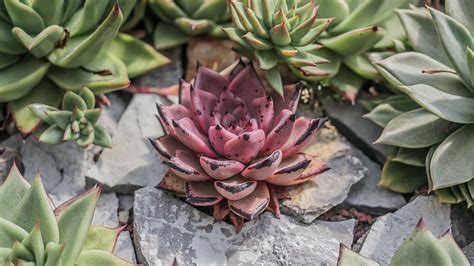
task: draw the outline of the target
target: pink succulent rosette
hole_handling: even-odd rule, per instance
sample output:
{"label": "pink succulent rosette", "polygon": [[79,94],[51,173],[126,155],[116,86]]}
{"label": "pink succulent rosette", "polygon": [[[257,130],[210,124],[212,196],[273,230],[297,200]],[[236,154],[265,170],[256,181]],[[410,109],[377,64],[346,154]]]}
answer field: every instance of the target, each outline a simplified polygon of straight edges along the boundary
{"label": "pink succulent rosette", "polygon": [[325,164],[316,158],[302,152],[314,139],[318,130],[326,120],[322,119],[296,118],[296,111],[300,94],[300,85],[290,85],[285,87],[284,96],[268,94],[252,66],[241,62],[226,76],[199,65],[193,85],[182,81],[180,85],[180,103],[168,106],[158,105],[159,118],[165,131],[165,135],[153,140],[153,144],[160,154],[166,157],[170,170],[160,184],[161,188],[185,197],[186,202],[196,206],[214,206],[214,217],[220,220],[229,217],[239,231],[245,219],[251,220],[267,209],[279,216],[278,202],[280,187],[300,184],[329,169]]}

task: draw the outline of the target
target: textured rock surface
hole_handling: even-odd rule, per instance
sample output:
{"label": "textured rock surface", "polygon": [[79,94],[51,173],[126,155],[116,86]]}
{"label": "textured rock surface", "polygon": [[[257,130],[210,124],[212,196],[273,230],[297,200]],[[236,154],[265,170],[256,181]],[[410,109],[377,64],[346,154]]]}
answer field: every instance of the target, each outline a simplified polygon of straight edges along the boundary
{"label": "textured rock surface", "polygon": [[21,155],[21,151],[24,143],[21,136],[18,132],[17,134],[11,136],[7,138],[0,143],[0,185],[8,174],[14,162],[16,162],[17,167],[19,167],[22,171]]}
{"label": "textured rock surface", "polygon": [[337,127],[342,134],[349,139],[349,141],[355,145],[360,149],[368,153],[372,159],[374,159],[383,164],[385,160],[392,153],[393,148],[385,145],[373,144],[374,141],[380,136],[382,129],[369,120],[361,117],[368,112],[359,104],[354,106],[346,102],[342,103],[336,102],[329,93],[327,95],[323,95],[320,99],[328,116],[332,119],[333,124]]}
{"label": "textured rock surface", "polygon": [[332,169],[301,185],[293,187],[288,191],[291,198],[282,202],[282,213],[292,215],[298,217],[303,223],[310,223],[318,217],[333,207],[343,202],[349,192],[351,186],[360,180],[364,177],[365,168],[358,158],[349,154],[337,153],[327,163]]}
{"label": "textured rock surface", "polygon": [[215,68],[219,71],[230,65],[239,59],[239,55],[232,50],[232,42],[224,39],[204,38],[194,38],[187,44],[186,55],[187,60],[185,77],[188,81],[195,77],[196,66],[198,62],[201,64],[211,68]]}
{"label": "textured rock surface", "polygon": [[298,216],[303,222],[310,222],[331,208],[341,203],[346,199],[345,204],[363,211],[369,211],[373,213],[380,214],[385,213],[390,210],[394,210],[402,206],[406,203],[402,196],[377,186],[378,181],[380,177],[380,166],[371,160],[359,150],[351,144],[337,131],[335,127],[328,123],[325,127],[321,129],[313,145],[306,150],[306,153],[317,156],[328,163],[333,168],[311,181],[296,187],[289,192],[293,199],[282,202],[282,208],[283,212],[289,214]]}
{"label": "textured rock surface", "polygon": [[472,243],[466,246],[463,250],[463,251],[466,255],[467,258],[471,265],[474,265],[474,242],[472,242]]}
{"label": "textured rock surface", "polygon": [[43,178],[43,182],[46,190],[49,194],[55,195],[61,198],[70,198],[78,194],[84,190],[84,173],[91,167],[93,154],[90,150],[81,149],[75,142],[68,142],[57,145],[50,145],[39,143],[35,137],[29,137],[26,141],[22,151],[22,160],[25,170],[25,178],[31,182],[38,168]]}
{"label": "textured rock surface", "polygon": [[452,232],[455,239],[461,248],[469,244],[474,241],[474,212],[466,207],[466,203],[461,203],[463,204],[452,205],[451,210]]}
{"label": "textured rock surface", "polygon": [[434,234],[438,236],[446,232],[450,227],[450,209],[449,205],[442,205],[437,202],[434,196],[419,196],[394,213],[387,214],[378,218],[371,228],[366,237],[360,252],[361,255],[374,259],[382,265],[389,265],[392,257],[403,241],[412,231],[422,216],[428,227]]}
{"label": "textured rock surface", "polygon": [[[165,165],[161,163],[159,157],[147,139],[151,137],[156,137],[163,134],[161,127],[155,116],[156,112],[156,102],[165,103],[169,103],[164,98],[156,95],[144,94],[137,94],[133,98],[122,117],[119,123],[115,134],[113,138],[115,148],[106,150],[102,153],[97,164],[88,171],[86,179],[88,187],[98,182],[103,184],[106,191],[114,191],[122,193],[130,193],[139,188],[145,186],[156,186],[160,181],[166,170]],[[180,60],[180,54],[179,50],[174,50],[171,57],[175,63],[151,72],[137,80],[137,84],[141,85],[156,86],[169,86],[177,82],[179,76],[182,74]]]}
{"label": "textured rock surface", "polygon": [[240,234],[235,234],[232,226],[223,222],[214,223],[214,219],[206,214],[158,189],[148,187],[135,191],[134,218],[134,239],[139,261],[148,265],[171,265],[176,256],[179,265],[252,265],[256,264],[275,265],[335,265],[337,259],[340,242],[350,246],[353,236],[354,220],[334,223],[317,221],[309,225],[302,224],[290,217],[284,216],[279,220],[268,213],[263,214],[255,221],[247,223]]}
{"label": "textured rock surface", "polygon": [[395,210],[406,204],[406,201],[401,194],[395,193],[380,187],[377,185],[380,179],[381,173],[381,166],[374,162],[360,151],[354,148],[354,155],[362,161],[362,164],[369,170],[365,173],[365,177],[358,183],[352,186],[348,196],[344,202],[344,204],[358,209],[359,210],[368,212],[379,215]]}
{"label": "textured rock surface", "polygon": [[106,129],[112,136],[115,132],[118,125],[118,122],[123,114],[126,108],[127,104],[126,100],[120,96],[119,92],[107,94],[107,96],[111,102],[111,106],[102,106],[103,110],[100,118],[99,123],[106,128]]}

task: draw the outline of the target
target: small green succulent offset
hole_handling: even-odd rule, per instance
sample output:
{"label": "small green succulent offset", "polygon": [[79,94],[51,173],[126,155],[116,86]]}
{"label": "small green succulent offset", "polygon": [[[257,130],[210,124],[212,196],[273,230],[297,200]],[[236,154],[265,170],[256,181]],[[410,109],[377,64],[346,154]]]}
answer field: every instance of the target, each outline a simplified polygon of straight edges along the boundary
{"label": "small green succulent offset", "polygon": [[149,0],[149,6],[151,10],[160,20],[154,32],[154,43],[156,48],[163,49],[175,47],[187,43],[193,36],[204,35],[221,38],[225,36],[220,27],[230,22],[228,7],[226,0]]}
{"label": "small green succulent offset", "polygon": [[75,141],[80,147],[85,148],[92,144],[104,147],[111,148],[112,144],[112,140],[110,136],[107,132],[98,122],[101,112],[101,108],[95,108],[95,96],[90,89],[85,87],[77,94],[71,91],[65,93],[62,103],[62,110],[42,104],[34,104],[30,105],[31,110],[43,121],[52,125],[42,133],[39,138],[40,142],[51,144],[57,144],[71,140]]}
{"label": "small green succulent offset", "polygon": [[92,220],[101,189],[96,187],[74,198],[55,208],[44,189],[41,178],[38,172],[30,185],[22,176],[14,164],[4,183],[0,187],[0,265],[35,265],[39,266],[82,265],[116,265],[121,266],[134,265],[117,257],[113,254],[116,241],[123,227],[114,229],[91,225]]}
{"label": "small green succulent offset", "polygon": [[170,61],[158,53],[149,45],[129,35],[118,31],[135,6],[137,0],[92,0],[76,1],[54,0],[1,0],[0,5],[0,102],[8,103],[8,107],[17,126],[24,135],[30,134],[41,122],[31,112],[27,105],[34,103],[40,103],[58,107],[65,91],[78,91],[85,85],[95,94],[101,94],[126,87],[130,84],[129,79]]}
{"label": "small green succulent offset", "polygon": [[474,2],[467,0],[446,0],[446,13],[430,8],[397,11],[406,31],[410,46],[415,50],[397,54],[378,62],[376,66],[381,74],[399,93],[379,103],[366,117],[385,129],[377,142],[397,147],[397,153],[387,161],[382,172],[381,185],[397,192],[412,192],[427,183],[430,191],[435,191],[439,201],[447,203],[466,202],[469,208],[474,204],[474,54]]}
{"label": "small green succulent offset", "polygon": [[299,69],[294,69],[296,74],[301,78],[310,81],[314,81],[314,85],[321,84],[330,87],[342,96],[347,101],[354,102],[365,80],[376,80],[380,78],[376,70],[372,65],[371,60],[383,58],[394,53],[398,49],[403,49],[406,37],[400,22],[394,12],[398,8],[406,8],[411,4],[417,4],[420,0],[370,0],[364,1],[336,0],[314,0],[319,7],[318,14],[320,18],[333,18],[333,21],[317,41],[320,45],[311,51],[315,55],[326,58],[329,63],[316,66],[307,66]]}
{"label": "small green succulent offset", "polygon": [[[391,261],[390,266],[397,266],[426,265],[435,266],[469,266],[470,264],[465,255],[455,241],[450,231],[438,238],[431,233],[422,220],[418,224],[411,234],[407,237],[395,253]],[[381,265],[375,261],[358,254],[341,244],[340,249],[340,253],[337,266],[375,266]]]}

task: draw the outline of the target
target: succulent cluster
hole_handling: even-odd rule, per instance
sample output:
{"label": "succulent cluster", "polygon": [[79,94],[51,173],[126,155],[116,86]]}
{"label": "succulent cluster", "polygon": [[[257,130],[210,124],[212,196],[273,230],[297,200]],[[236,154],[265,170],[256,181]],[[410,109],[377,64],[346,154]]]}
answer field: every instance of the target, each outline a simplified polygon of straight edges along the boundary
{"label": "succulent cluster", "polygon": [[156,48],[161,49],[171,48],[188,42],[193,36],[202,35],[206,35],[214,37],[225,37],[221,27],[230,21],[228,6],[226,0],[149,0],[149,4],[151,11],[159,17],[160,21],[154,31],[154,43]]}
{"label": "succulent cluster", "polygon": [[[462,266],[468,266],[470,264],[463,252],[455,241],[450,231],[438,238],[431,233],[421,219],[413,232],[407,237],[395,253],[389,265],[393,266],[420,265],[441,266],[451,265]],[[340,249],[340,254],[337,265],[340,266],[352,266],[354,265],[377,266],[381,264],[368,258],[362,256],[358,254],[341,244]]]}
{"label": "succulent cluster", "polygon": [[272,211],[275,215],[279,215],[278,196],[279,187],[302,183],[329,169],[323,162],[302,152],[314,139],[318,130],[326,120],[320,119],[296,118],[295,111],[297,107],[301,88],[297,85],[285,86],[284,98],[275,93],[272,97],[267,94],[252,65],[240,62],[227,77],[202,66],[198,67],[196,77],[192,85],[182,80],[180,87],[180,103],[169,106],[158,105],[159,117],[166,134],[152,141],[154,146],[167,160],[170,170],[161,183],[160,187],[185,197],[188,203],[198,206],[213,206],[215,219],[222,219],[229,216],[238,230],[245,220],[250,220],[266,210]]}
{"label": "succulent cluster", "polygon": [[466,201],[469,208],[474,202],[474,88],[474,21],[470,13],[474,7],[473,2],[465,0],[446,0],[446,14],[431,8],[398,11],[398,15],[404,26],[410,45],[414,51],[405,52],[394,55],[378,63],[377,67],[381,75],[395,88],[399,89],[400,95],[391,96],[376,107],[366,116],[384,129],[377,143],[392,145],[398,148],[398,153],[388,160],[383,169],[381,185],[398,192],[411,192],[427,182],[430,191],[434,190],[440,201],[451,203]]}
{"label": "succulent cluster", "polygon": [[403,42],[406,38],[399,21],[394,12],[397,8],[406,8],[410,4],[417,4],[420,0],[407,0],[391,1],[387,0],[375,1],[355,1],[343,0],[339,1],[329,0],[314,0],[319,7],[318,16],[322,18],[333,18],[332,22],[324,33],[316,42],[320,45],[311,51],[314,55],[325,58],[330,62],[315,67],[309,66],[293,71],[304,80],[320,82],[329,86],[337,92],[346,100],[354,103],[359,92],[365,80],[377,80],[379,76],[371,61],[385,57],[394,53],[393,50],[400,49],[404,46]]}
{"label": "succulent cluster", "polygon": [[28,108],[28,104],[37,103],[58,106],[65,90],[78,91],[85,85],[96,94],[101,94],[129,86],[129,78],[168,62],[166,58],[154,51],[151,46],[128,35],[118,33],[120,27],[135,5],[136,0],[105,0],[101,1],[91,0],[80,1],[48,0],[27,1],[9,0],[0,2],[0,102],[9,102],[9,108],[18,127],[25,135],[35,129],[40,121]]}
{"label": "succulent cluster", "polygon": [[302,72],[306,75],[310,75],[309,71],[320,64],[329,63],[326,59],[311,52],[321,46],[313,43],[331,23],[331,18],[317,19],[318,10],[314,1],[310,0],[292,0],[284,1],[264,0],[260,1],[240,0],[229,0],[231,16],[234,26],[223,29],[236,45],[236,50],[251,58],[255,58],[264,72],[268,81],[275,90],[283,95],[283,84],[278,67],[281,63],[288,66],[293,70]]}
{"label": "succulent cluster", "polygon": [[41,142],[49,144],[58,144],[70,140],[75,141],[80,147],[85,148],[92,144],[104,147],[111,148],[112,144],[112,139],[105,129],[97,123],[100,117],[101,112],[101,108],[95,108],[95,96],[90,89],[85,87],[77,94],[71,91],[66,92],[62,101],[62,109],[60,110],[54,107],[41,104],[34,104],[30,105],[31,110],[43,121],[51,125],[47,130],[42,133],[39,139]]}
{"label": "succulent cluster", "polygon": [[41,177],[37,174],[30,186],[14,165],[0,189],[0,264],[7,265],[133,265],[113,255],[116,239],[124,227],[115,229],[96,226],[90,226],[101,189],[96,187],[54,209],[51,202],[42,185]]}

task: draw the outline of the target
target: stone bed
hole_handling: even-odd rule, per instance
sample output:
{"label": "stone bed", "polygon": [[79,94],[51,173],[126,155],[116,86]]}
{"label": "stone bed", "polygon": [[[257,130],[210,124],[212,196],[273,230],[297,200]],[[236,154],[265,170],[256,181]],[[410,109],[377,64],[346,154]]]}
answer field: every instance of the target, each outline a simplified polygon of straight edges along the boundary
{"label": "stone bed", "polygon": [[[381,130],[360,116],[365,112],[361,106],[352,106],[335,102],[329,97],[320,98],[325,112],[331,119],[331,124],[322,129],[315,144],[309,148],[308,152],[326,160],[332,169],[300,187],[294,187],[290,192],[291,198],[281,203],[282,216],[279,220],[267,213],[248,223],[239,234],[235,234],[232,226],[223,222],[214,223],[213,218],[168,194],[155,188],[167,169],[148,141],[148,137],[156,137],[163,133],[155,116],[155,102],[169,103],[170,99],[154,95],[127,95],[123,92],[110,94],[113,105],[103,110],[102,123],[113,136],[114,148],[105,150],[94,148],[82,151],[73,143],[51,146],[40,144],[33,135],[24,142],[19,135],[15,135],[4,141],[3,146],[14,147],[21,151],[21,158],[27,179],[31,180],[38,167],[44,177],[45,187],[55,203],[60,203],[98,183],[103,185],[104,191],[101,195],[93,223],[111,227],[126,223],[130,227],[120,235],[117,251],[117,255],[127,260],[150,265],[171,265],[176,260],[179,265],[197,264],[202,265],[270,264],[279,265],[336,265],[340,242],[387,266],[394,252],[422,216],[429,228],[437,235],[442,234],[452,226],[454,236],[474,264],[474,215],[463,206],[439,205],[434,197],[425,193],[409,198],[385,190],[377,186],[383,161],[390,152],[388,147],[371,145]],[[176,49],[165,52],[175,63],[154,71],[133,82],[137,84],[162,87],[173,85],[179,77],[184,75],[183,49]],[[200,49],[207,44],[197,43]]]}

